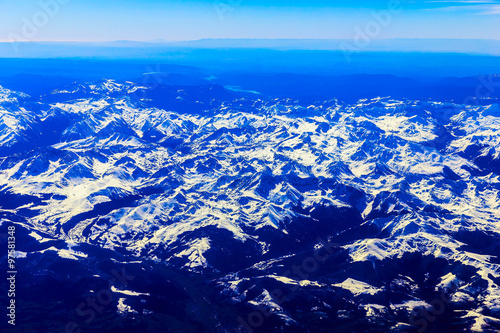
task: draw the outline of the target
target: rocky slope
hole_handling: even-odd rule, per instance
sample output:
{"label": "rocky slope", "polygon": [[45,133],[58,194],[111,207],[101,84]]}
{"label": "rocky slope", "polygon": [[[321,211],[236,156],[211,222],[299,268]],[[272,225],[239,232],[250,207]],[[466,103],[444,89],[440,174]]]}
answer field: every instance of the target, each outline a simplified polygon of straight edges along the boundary
{"label": "rocky slope", "polygon": [[[305,105],[289,100],[242,97],[219,86],[146,88],[129,83],[104,80],[87,84],[77,83],[36,99],[0,88],[0,213],[3,228],[15,222],[24,238],[19,246],[19,263],[42,275],[47,272],[76,299],[96,288],[99,278],[111,275],[103,269],[111,259],[126,266],[144,281],[154,281],[153,274],[160,275],[182,304],[182,314],[175,315],[175,305],[163,306],[159,285],[149,282],[123,293],[114,285],[111,312],[120,314],[118,327],[128,320],[150,328],[162,322],[216,332],[300,332],[363,331],[429,331],[446,327],[453,331],[494,331],[500,329],[500,197],[500,106],[469,106],[430,101],[403,101],[381,98],[345,105],[334,100]],[[64,265],[74,265],[75,278],[66,276]]]}

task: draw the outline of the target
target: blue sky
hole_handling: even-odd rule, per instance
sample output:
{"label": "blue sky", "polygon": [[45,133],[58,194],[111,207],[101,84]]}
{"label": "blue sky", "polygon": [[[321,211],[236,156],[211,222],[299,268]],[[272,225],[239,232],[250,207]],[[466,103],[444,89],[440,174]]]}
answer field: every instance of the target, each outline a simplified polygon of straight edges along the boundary
{"label": "blue sky", "polygon": [[[447,38],[500,39],[500,1],[403,1],[400,10],[389,12],[390,1],[309,0],[305,1],[247,0],[172,1],[146,0],[0,0],[0,41],[24,40],[35,41],[96,41],[129,40],[145,41],[158,39],[169,40],[192,40],[206,38],[278,38],[351,39],[371,28],[373,32],[371,38]],[[65,4],[52,5],[58,1]]]}

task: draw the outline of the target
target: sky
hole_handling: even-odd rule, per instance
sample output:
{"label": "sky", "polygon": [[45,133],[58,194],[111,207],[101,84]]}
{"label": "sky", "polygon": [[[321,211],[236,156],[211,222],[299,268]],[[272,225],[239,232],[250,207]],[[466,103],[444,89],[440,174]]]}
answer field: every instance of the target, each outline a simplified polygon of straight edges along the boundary
{"label": "sky", "polygon": [[209,0],[205,1],[181,0],[0,0],[0,41],[104,41],[127,40],[141,41],[162,40],[174,41],[213,38],[317,39],[354,39],[358,38],[382,39],[401,38],[500,39],[500,1],[479,1],[475,0],[449,1],[394,1],[302,0],[298,1],[258,0]]}

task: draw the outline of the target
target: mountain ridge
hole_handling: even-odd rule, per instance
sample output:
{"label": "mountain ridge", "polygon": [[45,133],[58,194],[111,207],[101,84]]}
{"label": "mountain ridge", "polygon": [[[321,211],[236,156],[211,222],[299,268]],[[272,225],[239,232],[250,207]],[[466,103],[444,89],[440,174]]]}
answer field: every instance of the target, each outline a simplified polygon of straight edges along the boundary
{"label": "mountain ridge", "polygon": [[[232,307],[241,317],[263,307],[272,314],[255,330],[270,331],[285,327],[299,331],[334,324],[347,329],[355,320],[377,331],[371,319],[380,322],[380,331],[416,330],[411,314],[420,309],[432,309],[432,299],[442,291],[453,301],[446,310],[461,310],[460,314],[442,316],[440,320],[454,319],[457,326],[493,330],[499,326],[500,305],[498,249],[500,209],[499,156],[500,111],[497,103],[485,106],[378,98],[350,104],[328,101],[307,105],[288,99],[263,99],[239,95],[216,86],[191,89],[162,88],[170,96],[172,109],[153,106],[157,95],[150,88],[126,82],[104,80],[65,88],[42,96],[36,107],[22,99],[28,96],[0,88],[0,186],[2,227],[13,221],[25,228],[30,243],[39,244],[23,253],[27,261],[53,254],[62,261],[82,265],[94,259],[95,251],[108,250],[138,262],[199,277],[215,290],[209,297],[212,306]],[[312,271],[285,273],[298,263],[302,264],[324,247],[333,251]],[[271,294],[273,289],[290,290],[288,301],[279,303]],[[220,331],[238,328],[238,320],[219,319]],[[138,298],[150,306],[152,301],[139,295],[123,299],[138,308]],[[135,316],[132,310],[125,317]]]}

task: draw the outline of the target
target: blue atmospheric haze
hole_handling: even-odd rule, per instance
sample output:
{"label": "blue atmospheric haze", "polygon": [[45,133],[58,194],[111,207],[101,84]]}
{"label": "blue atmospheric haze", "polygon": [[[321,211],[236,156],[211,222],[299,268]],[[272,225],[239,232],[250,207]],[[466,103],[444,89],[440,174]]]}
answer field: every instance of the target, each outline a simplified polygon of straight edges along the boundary
{"label": "blue atmospheric haze", "polygon": [[[363,29],[379,13],[386,13],[396,1],[286,1],[218,0],[196,1],[124,0],[118,1],[98,0],[2,0],[0,4],[0,41],[11,41],[13,36],[22,36],[22,30],[26,23],[38,20],[40,26],[28,41],[102,41],[125,40],[147,41],[152,40],[194,40],[206,38],[323,39],[353,39],[357,29]],[[374,38],[381,39],[403,38],[500,39],[500,4],[496,1],[402,1],[397,5],[398,11],[391,14],[389,21]],[[49,11],[50,17],[46,21],[39,11]]]}

